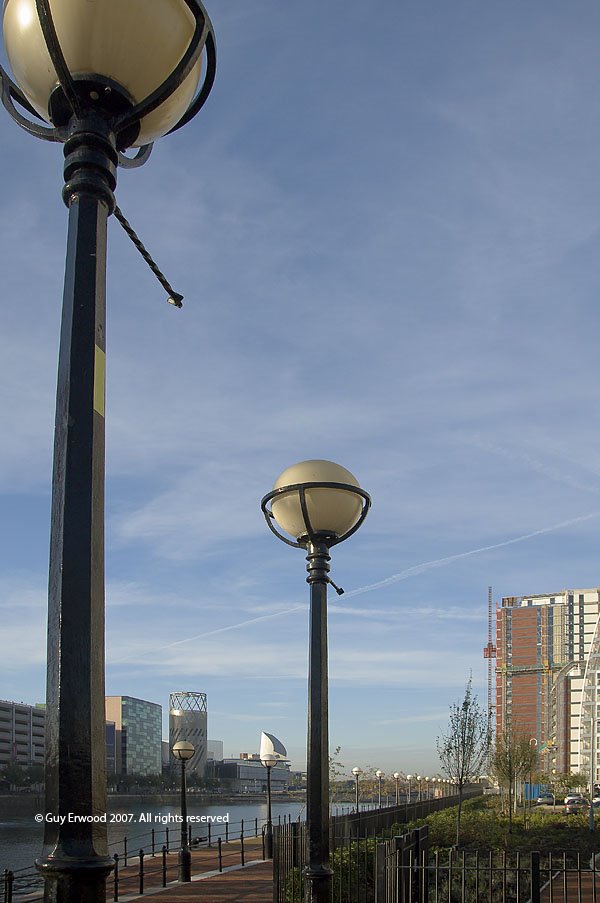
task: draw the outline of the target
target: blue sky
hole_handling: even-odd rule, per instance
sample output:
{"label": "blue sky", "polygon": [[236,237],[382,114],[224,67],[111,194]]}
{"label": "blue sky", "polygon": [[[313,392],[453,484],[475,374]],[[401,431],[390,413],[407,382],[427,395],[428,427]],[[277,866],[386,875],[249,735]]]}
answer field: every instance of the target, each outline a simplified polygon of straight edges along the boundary
{"label": "blue sky", "polygon": [[[107,361],[107,691],[167,703],[170,690],[207,691],[210,738],[224,740],[226,754],[257,750],[262,729],[284,741],[297,768],[303,766],[306,733],[307,595],[303,555],[277,542],[263,522],[258,503],[284,468],[304,458],[325,457],[347,466],[373,496],[373,509],[359,533],[333,553],[332,577],[348,594],[330,599],[330,739],[345,765],[408,771],[437,771],[436,741],[471,672],[481,703],[486,701],[487,586],[495,598],[599,584],[600,476],[597,370],[600,214],[599,6],[592,2],[419,3],[389,0],[286,4],[268,0],[209,3],[219,54],[217,81],[204,111],[182,131],[159,142],[144,169],[120,173],[117,201],[185,301],[183,311],[173,309],[115,220],[110,223]],[[60,147],[35,141],[5,118],[2,125],[0,410],[3,437],[0,446],[0,697],[37,703],[45,694],[45,624],[52,432],[66,228]]]}

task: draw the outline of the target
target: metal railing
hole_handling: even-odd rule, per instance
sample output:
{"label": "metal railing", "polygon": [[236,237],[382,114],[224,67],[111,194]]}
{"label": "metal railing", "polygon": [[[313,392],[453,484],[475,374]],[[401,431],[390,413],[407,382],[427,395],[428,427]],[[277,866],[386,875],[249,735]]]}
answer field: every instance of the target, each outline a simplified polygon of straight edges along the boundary
{"label": "metal railing", "polygon": [[[130,838],[126,837],[109,846],[116,866],[107,881],[107,889],[112,888],[112,897],[115,902],[124,894],[135,892],[142,894],[151,887],[165,886],[178,878],[178,864],[176,856],[168,855],[179,853],[181,832],[167,827]],[[246,842],[251,838],[261,838],[261,858],[265,859],[264,831],[267,819],[252,818],[232,823],[227,822],[215,825],[206,824],[206,834],[194,837],[191,824],[189,830],[189,849],[214,849],[214,860],[206,862],[207,870],[221,871],[233,865],[245,866],[247,854]],[[43,880],[35,867],[15,870],[5,869],[1,879],[0,890],[0,903],[14,903],[28,894],[28,900],[41,899]],[[277,817],[273,824],[275,830],[280,830],[291,824],[291,815]],[[224,854],[224,845],[239,840],[239,848],[235,848],[235,856]]]}
{"label": "metal railing", "polygon": [[[332,887],[332,900],[336,903],[372,903],[374,897],[376,866],[377,844],[399,826],[457,804],[458,796],[446,796],[373,810],[332,817],[330,821],[330,866],[333,870]],[[302,871],[307,863],[306,844],[306,831],[304,823],[296,822],[278,827],[274,830],[273,863],[274,903],[299,903],[303,898],[303,886]],[[481,795],[481,788],[474,788],[463,794],[463,799]]]}
{"label": "metal railing", "polygon": [[417,840],[410,834],[378,845],[373,903],[595,903],[600,900],[600,870],[596,869],[594,861],[582,862],[579,852],[544,853],[536,852],[449,851],[429,853],[426,839]]}

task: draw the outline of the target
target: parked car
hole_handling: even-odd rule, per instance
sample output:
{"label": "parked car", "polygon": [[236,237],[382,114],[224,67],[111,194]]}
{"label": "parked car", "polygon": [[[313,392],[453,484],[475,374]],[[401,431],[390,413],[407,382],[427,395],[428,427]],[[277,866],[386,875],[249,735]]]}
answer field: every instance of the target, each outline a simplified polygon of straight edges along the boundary
{"label": "parked car", "polygon": [[580,798],[572,798],[565,806],[565,814],[577,814],[585,811],[589,808],[589,804],[587,800],[582,797]]}
{"label": "parked car", "polygon": [[538,805],[553,805],[555,801],[552,794],[547,792],[543,792],[538,796],[536,801]]}
{"label": "parked car", "polygon": [[567,805],[571,800],[580,799],[584,799],[583,794],[580,792],[573,790],[569,790],[566,795],[564,799],[564,804]]}

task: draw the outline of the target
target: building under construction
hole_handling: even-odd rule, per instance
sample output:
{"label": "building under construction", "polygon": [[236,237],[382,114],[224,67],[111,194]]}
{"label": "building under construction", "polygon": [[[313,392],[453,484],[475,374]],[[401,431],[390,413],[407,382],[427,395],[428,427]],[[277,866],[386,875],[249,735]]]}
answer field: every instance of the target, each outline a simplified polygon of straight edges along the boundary
{"label": "building under construction", "polygon": [[596,676],[600,666],[598,627],[600,607],[600,588],[562,591],[554,594],[502,598],[502,607],[496,611],[496,731],[498,736],[508,732],[535,740],[542,770],[562,773],[588,771],[590,766],[590,748],[597,747],[597,737],[592,738],[592,724],[598,724],[589,707],[591,698],[595,710]]}

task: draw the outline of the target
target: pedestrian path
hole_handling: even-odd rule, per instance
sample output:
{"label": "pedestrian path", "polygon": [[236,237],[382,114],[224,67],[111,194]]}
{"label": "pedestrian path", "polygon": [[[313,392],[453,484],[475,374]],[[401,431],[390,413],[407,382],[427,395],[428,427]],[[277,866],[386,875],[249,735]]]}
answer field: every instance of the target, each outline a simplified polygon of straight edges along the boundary
{"label": "pedestrian path", "polygon": [[[203,903],[271,903],[273,896],[272,862],[261,860],[243,867],[235,868],[227,872],[214,874],[194,875],[191,882],[181,884],[177,883],[144,895],[151,898],[150,903],[161,901],[175,903],[197,899]],[[144,898],[137,896],[126,899],[142,901]]]}
{"label": "pedestrian path", "polygon": [[541,890],[540,903],[600,903],[600,872],[578,871],[573,870],[557,873]]}
{"label": "pedestrian path", "polygon": [[255,901],[272,899],[272,861],[264,861],[262,839],[252,837],[243,841],[237,840],[210,847],[191,850],[192,881],[180,884],[178,880],[178,853],[174,851],[167,855],[144,856],[140,875],[140,857],[128,856],[128,866],[118,866],[116,885],[114,874],[109,877],[107,884],[107,900],[129,901],[148,896],[158,900],[176,900],[200,897],[204,900],[242,900]]}

